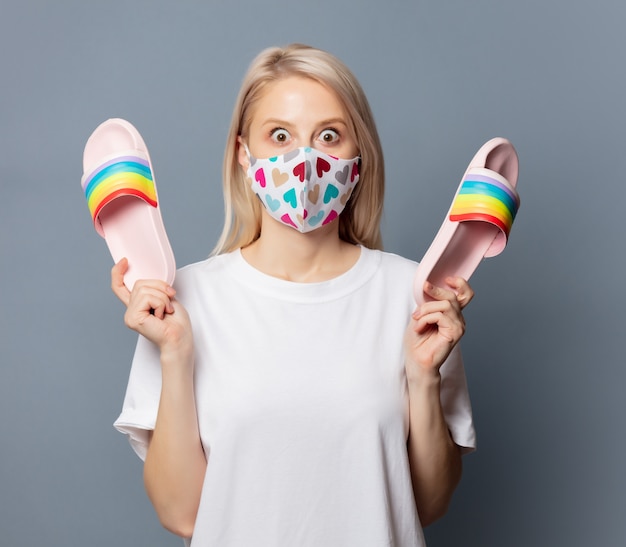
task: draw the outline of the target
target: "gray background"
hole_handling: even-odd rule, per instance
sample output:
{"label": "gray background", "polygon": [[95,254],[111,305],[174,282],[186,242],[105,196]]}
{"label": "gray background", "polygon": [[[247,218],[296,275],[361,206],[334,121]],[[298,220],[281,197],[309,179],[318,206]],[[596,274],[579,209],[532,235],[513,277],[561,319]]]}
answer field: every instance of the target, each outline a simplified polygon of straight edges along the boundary
{"label": "gray background", "polygon": [[362,0],[187,2],[109,0],[105,2],[4,0],[0,4],[0,473],[0,545],[93,546],[181,545],[178,539],[161,529],[143,491],[140,462],[111,424],[120,410],[136,336],[122,325],[122,307],[109,290],[110,255],[92,227],[80,187],[82,148],[91,131],[107,117],[126,117],[141,130],[153,157],[165,222],[179,265],[204,259],[216,240],[223,219],[220,180],[223,145],[235,94],[248,63],[262,47],[299,40],[334,52],[355,71],[370,98],[386,152],[388,183],[384,229],[386,249],[419,260],[435,234],[468,161],[483,142],[498,134],[514,141],[522,161],[519,187],[523,202],[508,249],[499,257],[484,262],[471,281],[478,295],[466,313],[469,327],[463,346],[479,438],[479,451],[465,459],[465,475],[447,516],[427,531],[430,546],[616,546],[626,544],[625,404],[624,313],[625,306],[623,220],[626,180],[625,106],[626,4],[621,0],[474,0],[386,1]]}

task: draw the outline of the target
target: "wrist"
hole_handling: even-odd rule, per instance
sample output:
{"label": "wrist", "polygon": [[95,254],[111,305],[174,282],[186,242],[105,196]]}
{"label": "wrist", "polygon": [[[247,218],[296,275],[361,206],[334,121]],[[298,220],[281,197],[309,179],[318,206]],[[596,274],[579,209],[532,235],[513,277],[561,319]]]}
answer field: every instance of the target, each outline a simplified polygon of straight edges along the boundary
{"label": "wrist", "polygon": [[428,367],[422,367],[418,365],[415,365],[411,367],[407,367],[406,373],[408,386],[410,391],[426,389],[430,390],[435,389],[438,391],[441,385],[441,375],[438,368]]}
{"label": "wrist", "polygon": [[193,336],[190,329],[179,329],[169,333],[160,346],[160,352],[161,360],[163,365],[181,363],[192,361],[194,356],[194,347]]}
{"label": "wrist", "polygon": [[193,345],[187,344],[173,346],[169,345],[162,348],[160,358],[163,369],[168,369],[175,368],[179,369],[184,368],[193,368],[194,354]]}

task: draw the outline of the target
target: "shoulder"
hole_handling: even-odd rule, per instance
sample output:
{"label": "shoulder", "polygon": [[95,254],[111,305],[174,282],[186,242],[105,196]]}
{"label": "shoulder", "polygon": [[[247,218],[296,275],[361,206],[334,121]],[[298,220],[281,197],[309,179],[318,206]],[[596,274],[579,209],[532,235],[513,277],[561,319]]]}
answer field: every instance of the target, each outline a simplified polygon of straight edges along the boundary
{"label": "shoulder", "polygon": [[237,260],[238,252],[213,256],[201,261],[178,268],[173,286],[176,291],[176,298],[188,311],[193,323],[197,323],[207,317],[206,311],[210,310],[219,316],[220,312],[240,305],[239,297],[242,293],[242,287],[239,281],[240,276],[238,272],[239,268]]}
{"label": "shoulder", "polygon": [[175,285],[188,282],[199,276],[219,276],[227,272],[232,266],[234,257],[234,253],[228,253],[209,257],[204,260],[186,265],[178,269],[176,273],[176,278]]}
{"label": "shoulder", "polygon": [[371,256],[376,260],[378,260],[379,268],[382,273],[397,276],[414,276],[418,263],[414,261],[393,253],[377,250],[363,248],[363,252]]}
{"label": "shoulder", "polygon": [[418,263],[417,262],[404,257],[400,255],[388,252],[380,251],[382,257],[382,261],[390,268],[401,270],[409,270],[414,271],[417,267]]}
{"label": "shoulder", "polygon": [[233,277],[232,274],[236,257],[234,253],[230,253],[221,255],[212,256],[204,260],[181,267],[177,270],[175,280],[173,285],[177,292],[178,297],[193,294],[200,290],[206,290],[211,287],[218,288]]}
{"label": "shoulder", "polygon": [[410,308],[414,307],[413,284],[418,263],[393,253],[363,248],[365,258],[375,264],[373,275],[369,286],[375,295],[384,296],[386,301],[405,305]]}

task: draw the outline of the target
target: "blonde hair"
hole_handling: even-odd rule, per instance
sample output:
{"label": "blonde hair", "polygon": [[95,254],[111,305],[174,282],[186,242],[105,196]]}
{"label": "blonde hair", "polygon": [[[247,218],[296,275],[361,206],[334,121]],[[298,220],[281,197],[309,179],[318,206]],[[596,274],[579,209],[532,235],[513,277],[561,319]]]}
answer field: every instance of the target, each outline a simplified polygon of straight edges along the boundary
{"label": "blonde hair", "polygon": [[245,76],[235,104],[226,145],[223,168],[223,185],[225,208],[225,221],[222,233],[212,254],[228,252],[250,244],[259,237],[261,228],[261,204],[245,181],[245,174],[238,161],[238,136],[245,137],[250,126],[253,108],[269,84],[289,76],[299,76],[312,79],[334,91],[346,110],[361,158],[360,179],[338,220],[340,238],[348,242],[375,249],[382,249],[382,239],[380,231],[384,192],[384,163],[381,144],[369,104],[359,83],[347,67],[334,56],[324,51],[301,44],[292,44],[283,48],[275,47],[264,50],[253,60]]}

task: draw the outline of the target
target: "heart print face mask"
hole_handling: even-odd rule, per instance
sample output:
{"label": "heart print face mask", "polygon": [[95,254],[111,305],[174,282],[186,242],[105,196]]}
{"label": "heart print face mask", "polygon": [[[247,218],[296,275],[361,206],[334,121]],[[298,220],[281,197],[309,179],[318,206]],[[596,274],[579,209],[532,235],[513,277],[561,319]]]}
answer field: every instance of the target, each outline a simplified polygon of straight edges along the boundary
{"label": "heart print face mask", "polygon": [[254,158],[245,146],[250,164],[247,171],[247,175],[252,188],[270,215],[275,219],[303,233],[309,232],[336,219],[343,210],[359,178],[360,156],[347,160],[334,157],[309,147],[303,147],[292,150],[283,155],[264,159]]}

